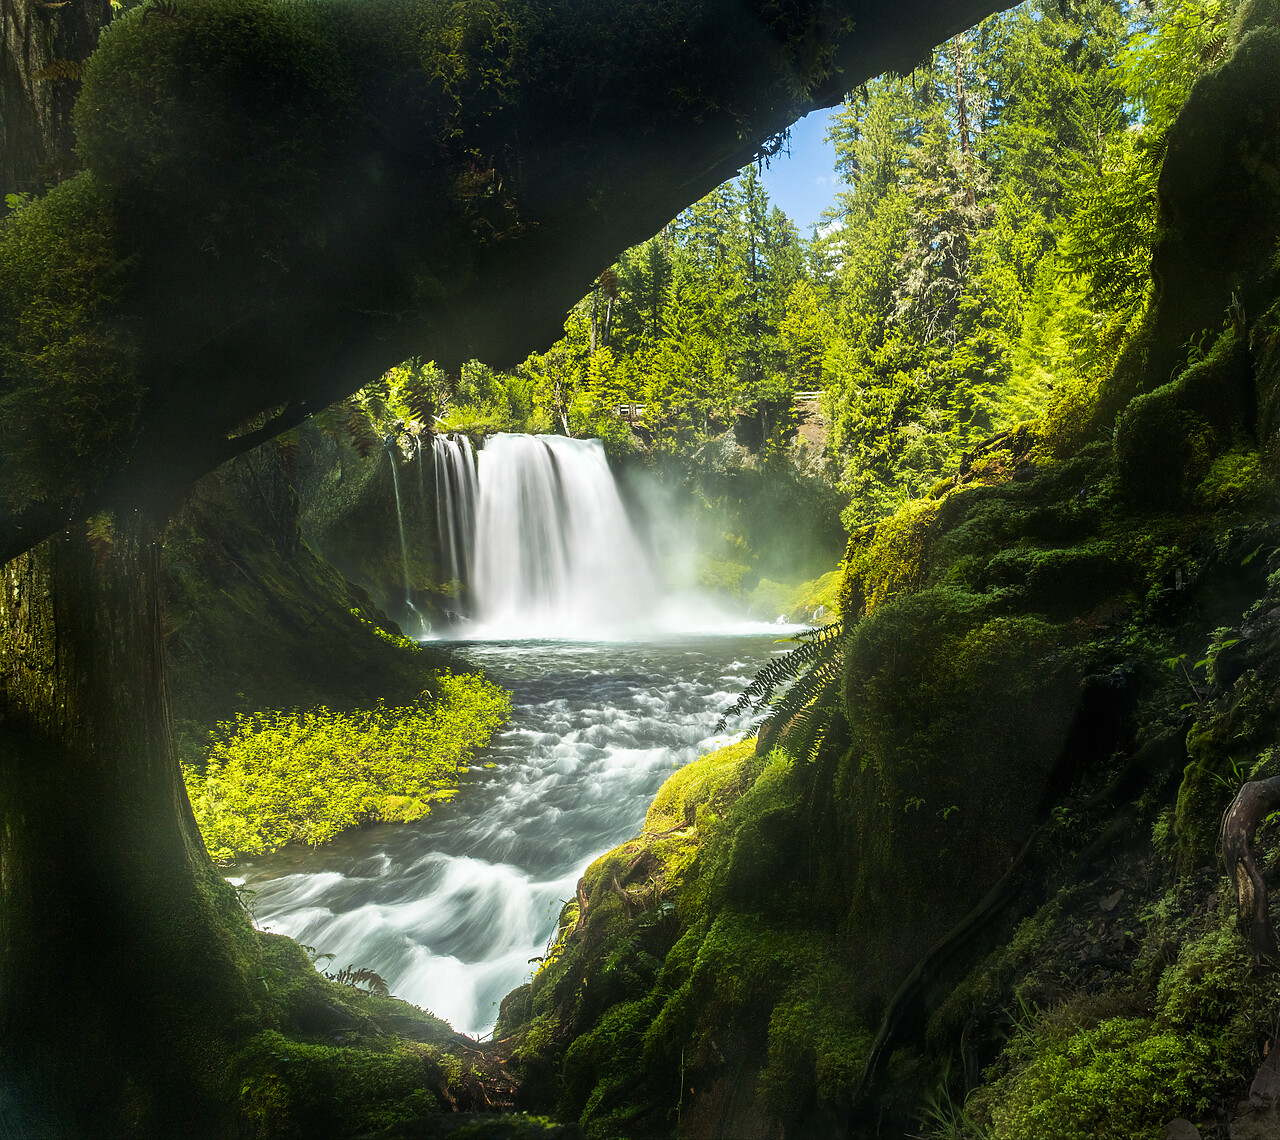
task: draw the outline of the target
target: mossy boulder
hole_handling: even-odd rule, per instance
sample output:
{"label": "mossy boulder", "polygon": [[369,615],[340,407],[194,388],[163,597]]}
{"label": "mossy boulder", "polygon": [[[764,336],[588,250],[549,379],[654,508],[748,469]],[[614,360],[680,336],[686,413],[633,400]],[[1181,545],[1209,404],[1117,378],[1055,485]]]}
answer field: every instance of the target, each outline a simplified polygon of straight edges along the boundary
{"label": "mossy boulder", "polygon": [[1114,435],[1117,469],[1126,492],[1145,504],[1167,507],[1183,503],[1208,474],[1215,459],[1241,440],[1251,439],[1257,423],[1257,405],[1251,355],[1243,337],[1229,334],[1221,338],[1207,357],[1184,370],[1177,379],[1134,399],[1119,417]]}
{"label": "mossy boulder", "polygon": [[420,614],[430,619],[438,600],[433,589],[439,577],[434,467],[427,447],[406,457],[393,442],[362,455],[346,438],[336,439],[308,426],[302,433],[298,470],[301,533],[316,552],[352,582],[367,590],[379,606],[414,636],[420,632]]}

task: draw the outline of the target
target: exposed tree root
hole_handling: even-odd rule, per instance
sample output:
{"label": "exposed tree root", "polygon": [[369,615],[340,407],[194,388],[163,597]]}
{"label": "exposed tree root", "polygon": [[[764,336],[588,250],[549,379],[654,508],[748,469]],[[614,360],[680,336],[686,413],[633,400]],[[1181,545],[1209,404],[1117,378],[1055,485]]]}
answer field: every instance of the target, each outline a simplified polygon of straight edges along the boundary
{"label": "exposed tree root", "polygon": [[1241,932],[1250,943],[1255,963],[1277,954],[1276,934],[1269,914],[1267,886],[1255,860],[1252,841],[1256,829],[1268,814],[1280,808],[1280,776],[1244,784],[1223,816],[1220,836],[1222,854],[1226,869],[1236,888],[1238,922]]}

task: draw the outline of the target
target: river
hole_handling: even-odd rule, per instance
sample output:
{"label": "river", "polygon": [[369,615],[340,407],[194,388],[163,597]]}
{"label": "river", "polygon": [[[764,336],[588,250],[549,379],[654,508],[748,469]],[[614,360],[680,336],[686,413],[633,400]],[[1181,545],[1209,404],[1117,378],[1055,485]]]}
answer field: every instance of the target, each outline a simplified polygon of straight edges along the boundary
{"label": "river", "polygon": [[513,693],[513,718],[461,781],[457,797],[415,825],[380,825],[344,835],[320,850],[288,849],[232,870],[250,890],[255,923],[333,956],[329,970],[351,965],[378,971],[394,994],[445,1018],[459,1031],[482,1036],[492,1029],[502,997],[527,979],[555,929],[558,912],[591,860],[637,832],[655,792],[672,771],[717,745],[714,724],[771,654],[789,649],[784,628],[753,626],[727,632],[661,636],[647,641],[596,642],[541,640],[455,642],[459,668],[473,662]]}

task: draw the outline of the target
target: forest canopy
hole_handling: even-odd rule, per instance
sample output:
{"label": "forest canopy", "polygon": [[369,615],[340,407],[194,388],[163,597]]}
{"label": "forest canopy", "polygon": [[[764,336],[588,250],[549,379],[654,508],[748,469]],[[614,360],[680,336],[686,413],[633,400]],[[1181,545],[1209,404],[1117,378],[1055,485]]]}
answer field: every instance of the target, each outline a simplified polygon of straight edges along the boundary
{"label": "forest canopy", "polygon": [[[1222,0],[1136,5],[1117,0],[1087,0],[1070,6],[1035,1],[989,18],[941,45],[908,74],[881,76],[854,89],[830,120],[840,190],[821,223],[805,236],[768,198],[756,163],[678,215],[654,237],[625,251],[571,310],[559,342],[505,373],[471,361],[452,378],[420,361],[388,375],[393,387],[425,390],[445,430],[530,430],[601,436],[616,453],[630,449],[633,436],[617,415],[620,405],[637,404],[659,451],[684,451],[731,425],[734,415],[762,416],[776,448],[794,426],[795,393],[819,392],[831,428],[826,451],[849,502],[845,523],[859,527],[930,491],[981,440],[1047,410],[1066,428],[1084,429],[1100,383],[1143,318],[1151,293],[1150,261],[1158,227],[1157,185],[1171,124],[1195,80],[1224,57],[1230,12]],[[1072,447],[1071,430],[1055,447]]]}

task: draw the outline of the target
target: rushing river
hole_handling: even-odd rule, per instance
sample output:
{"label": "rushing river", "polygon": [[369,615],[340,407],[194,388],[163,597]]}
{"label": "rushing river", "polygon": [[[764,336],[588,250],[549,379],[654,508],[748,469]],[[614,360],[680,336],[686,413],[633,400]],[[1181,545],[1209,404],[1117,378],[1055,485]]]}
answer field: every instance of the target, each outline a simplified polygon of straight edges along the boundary
{"label": "rushing river", "polygon": [[671,772],[714,746],[716,720],[771,654],[786,650],[785,630],[758,627],[752,632],[671,636],[649,642],[491,641],[460,645],[460,654],[513,692],[513,720],[463,779],[456,798],[416,825],[380,826],[345,835],[318,851],[290,850],[234,869],[253,892],[256,923],[334,956],[330,970],[351,964],[376,970],[396,995],[430,1010],[464,1032],[481,1035],[492,1029],[502,997],[531,976],[531,958],[544,954],[560,909],[589,862],[638,831],[653,794]]}

